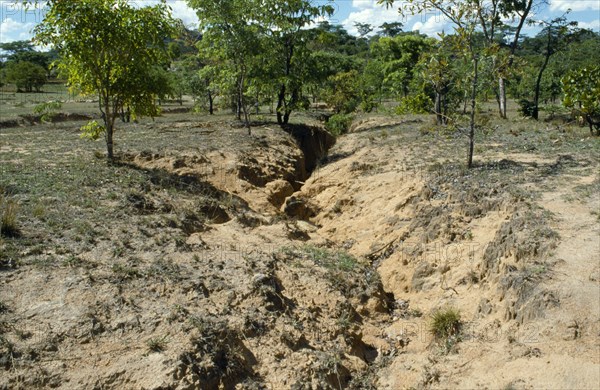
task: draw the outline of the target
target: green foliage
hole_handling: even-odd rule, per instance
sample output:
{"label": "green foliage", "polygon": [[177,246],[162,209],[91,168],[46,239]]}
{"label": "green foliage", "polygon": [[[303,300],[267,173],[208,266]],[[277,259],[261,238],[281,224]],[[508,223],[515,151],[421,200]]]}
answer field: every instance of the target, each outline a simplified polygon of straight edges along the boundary
{"label": "green foliage", "polygon": [[51,122],[53,118],[56,114],[56,111],[62,109],[62,103],[57,101],[51,101],[47,102],[41,103],[34,107],[34,113],[41,115],[41,120],[44,122]]}
{"label": "green foliage", "polygon": [[403,114],[425,114],[431,112],[433,107],[433,103],[430,97],[423,93],[417,93],[419,94],[412,95],[402,99],[399,105],[396,109],[396,114],[402,115]]}
{"label": "green foliage", "polygon": [[39,65],[26,61],[19,62],[11,62],[6,65],[5,70],[5,78],[7,82],[15,84],[19,92],[32,92],[35,88],[35,91],[39,92],[47,80],[45,69]]}
{"label": "green foliage", "polygon": [[590,127],[590,131],[592,131],[592,126],[595,126],[600,136],[600,122],[594,118],[600,116],[600,66],[594,67],[584,68],[572,71],[563,77],[562,84],[564,93],[563,104],[568,108],[574,108],[583,116],[584,116]]}
{"label": "green foliage", "polygon": [[358,89],[359,73],[355,70],[347,72],[339,73],[333,76],[329,77],[327,89],[324,94],[324,101],[337,113],[347,114],[355,111],[359,104],[360,100],[359,87]]}
{"label": "green foliage", "polygon": [[520,100],[519,101],[519,112],[525,117],[533,117],[536,107],[535,108],[535,103],[527,99],[522,99]]}
{"label": "green foliage", "polygon": [[7,62],[24,62],[24,61],[36,64],[42,67],[46,72],[49,68],[51,61],[55,59],[55,54],[51,52],[38,52],[30,41],[12,41],[14,42],[0,43],[0,49],[4,50],[7,54],[0,55],[0,58],[5,58]]}
{"label": "green foliage", "polygon": [[338,136],[347,132],[354,118],[354,116],[350,114],[336,114],[331,116],[327,122],[325,126],[328,131],[333,135],[337,137]]}
{"label": "green foliage", "polygon": [[371,48],[371,55],[374,61],[379,62],[382,86],[383,91],[392,96],[406,96],[409,92],[409,87],[411,82],[415,76],[416,66],[421,55],[430,50],[433,44],[434,40],[420,35],[400,35],[393,38],[384,37],[375,42]]}
{"label": "green foliage", "polygon": [[99,124],[94,119],[85,125],[80,128],[81,132],[80,138],[87,139],[95,141],[99,139],[105,133],[106,129],[105,127]]}
{"label": "green foliage", "polygon": [[68,80],[70,87],[84,95],[98,95],[106,132],[106,140],[109,160],[113,158],[113,128],[115,119],[125,107],[129,108],[133,115],[157,115],[158,111],[155,100],[162,86],[152,74],[156,66],[164,64],[168,59],[166,38],[174,35],[175,27],[168,7],[164,2],[150,7],[137,7],[124,0],[84,0],[73,2],[54,0],[48,2],[48,10],[42,22],[35,27],[35,38],[38,43],[46,45],[53,45],[60,55],[58,69]]}
{"label": "green foliage", "polygon": [[459,311],[453,308],[448,308],[446,309],[439,309],[433,313],[429,329],[431,334],[438,340],[445,340],[451,337],[459,334],[462,326],[461,317]]}

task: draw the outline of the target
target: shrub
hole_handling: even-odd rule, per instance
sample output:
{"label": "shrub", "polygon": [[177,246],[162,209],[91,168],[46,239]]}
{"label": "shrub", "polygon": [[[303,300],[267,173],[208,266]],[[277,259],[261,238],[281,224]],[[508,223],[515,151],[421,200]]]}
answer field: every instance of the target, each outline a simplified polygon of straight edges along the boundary
{"label": "shrub", "polygon": [[536,108],[534,102],[530,101],[526,99],[521,99],[519,102],[519,107],[520,105],[519,111],[523,116],[528,117],[533,117]]}
{"label": "shrub", "polygon": [[347,132],[354,118],[354,116],[350,114],[336,114],[331,116],[327,122],[325,126],[328,131],[333,135],[337,137],[338,136]]}
{"label": "shrub", "polygon": [[425,93],[420,93],[415,95],[404,98],[396,109],[396,114],[400,115],[412,113],[415,114],[424,114],[428,113],[432,110],[433,104],[431,100]]}
{"label": "shrub", "polygon": [[434,312],[430,326],[430,333],[438,340],[445,340],[460,333],[461,325],[462,325],[459,311],[452,308],[445,309],[440,309]]}
{"label": "shrub", "polygon": [[57,101],[49,101],[51,102],[46,102],[39,104],[34,107],[34,113],[41,115],[41,120],[44,122],[51,122],[54,116],[56,116],[56,111],[62,109],[62,103]]}

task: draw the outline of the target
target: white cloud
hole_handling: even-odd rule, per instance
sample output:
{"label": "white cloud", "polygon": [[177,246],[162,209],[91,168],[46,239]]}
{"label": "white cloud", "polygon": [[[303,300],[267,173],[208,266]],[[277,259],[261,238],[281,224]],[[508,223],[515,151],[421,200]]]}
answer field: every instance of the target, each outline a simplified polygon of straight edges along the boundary
{"label": "white cloud", "polygon": [[597,19],[592,21],[586,22],[580,22],[578,23],[578,27],[592,30],[596,32],[600,32],[600,19]]}
{"label": "white cloud", "polygon": [[9,42],[17,40],[29,40],[32,36],[31,31],[34,26],[34,23],[26,23],[17,21],[11,18],[5,18],[0,24],[0,42]]}
{"label": "white cloud", "polygon": [[424,23],[420,21],[415,23],[412,28],[412,31],[418,31],[429,36],[435,36],[443,31],[449,33],[452,28],[451,23],[445,18],[438,16],[430,16]]}
{"label": "white cloud", "polygon": [[191,28],[198,28],[199,22],[196,12],[192,9],[188,7],[186,1],[176,0],[178,1],[169,1],[168,4],[173,10],[173,16],[182,20],[186,27]]}
{"label": "white cloud", "polygon": [[346,19],[341,22],[341,25],[351,34],[358,35],[358,31],[354,24],[357,23],[366,23],[371,25],[375,28],[372,34],[376,33],[378,27],[384,23],[401,22],[407,25],[407,19],[402,17],[398,12],[398,7],[392,7],[388,9],[384,6],[378,5],[376,1],[370,0],[352,0],[352,6],[355,11],[351,12]]}
{"label": "white cloud", "polygon": [[575,12],[580,11],[593,10],[600,11],[600,0],[550,0],[550,9],[553,11],[561,11],[565,12],[570,9]]}

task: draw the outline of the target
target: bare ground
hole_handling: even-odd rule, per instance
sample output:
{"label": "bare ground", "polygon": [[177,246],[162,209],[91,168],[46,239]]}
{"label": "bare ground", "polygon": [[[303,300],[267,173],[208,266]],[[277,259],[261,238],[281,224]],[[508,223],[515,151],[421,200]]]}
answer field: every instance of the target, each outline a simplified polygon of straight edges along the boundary
{"label": "bare ground", "polygon": [[[356,122],[351,133],[341,138],[309,178],[306,158],[295,139],[270,123],[254,127],[251,138],[226,117],[194,119],[188,115],[174,115],[151,122],[125,126],[118,136],[119,164],[108,165],[94,152],[103,146],[78,140],[76,125],[66,123],[2,130],[0,137],[0,190],[4,198],[18,204],[18,233],[0,241],[0,355],[2,388],[293,389],[516,388],[598,388],[600,384],[600,189],[598,139],[588,138],[583,130],[523,122],[505,123],[492,134],[480,134],[474,170],[463,169],[464,139],[428,131],[427,118],[370,117]],[[460,310],[462,324],[456,337],[440,340],[430,334],[431,315],[438,309],[450,307]],[[321,138],[310,150],[324,146]]]}

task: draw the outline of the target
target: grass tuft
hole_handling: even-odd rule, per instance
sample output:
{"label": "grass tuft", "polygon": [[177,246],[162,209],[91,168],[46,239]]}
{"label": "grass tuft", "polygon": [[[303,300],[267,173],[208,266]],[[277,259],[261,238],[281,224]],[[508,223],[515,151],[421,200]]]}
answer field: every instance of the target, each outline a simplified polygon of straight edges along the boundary
{"label": "grass tuft", "polygon": [[7,237],[17,237],[20,233],[17,224],[17,214],[18,206],[16,201],[0,196],[0,235]]}
{"label": "grass tuft", "polygon": [[451,308],[447,308],[445,309],[440,309],[433,313],[430,328],[430,333],[438,340],[445,340],[451,337],[456,336],[460,333],[461,327],[462,325],[460,313],[457,309]]}

